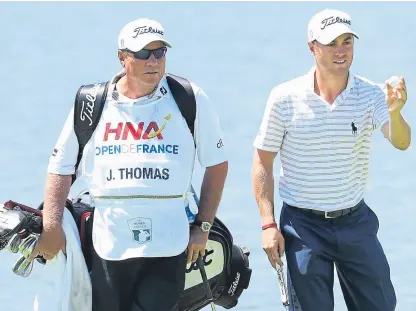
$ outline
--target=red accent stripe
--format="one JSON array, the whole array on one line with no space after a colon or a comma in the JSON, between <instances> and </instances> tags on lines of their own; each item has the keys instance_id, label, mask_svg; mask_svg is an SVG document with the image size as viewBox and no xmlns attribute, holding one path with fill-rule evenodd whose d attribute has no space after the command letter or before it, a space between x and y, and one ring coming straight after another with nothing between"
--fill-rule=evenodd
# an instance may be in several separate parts
<instances>
[{"instance_id":1,"label":"red accent stripe","mask_svg":"<svg viewBox=\"0 0 416 311\"><path fill-rule=\"evenodd\" d=\"M17 206L23 210L29 212L30 212L38 216L42 216L43 215L42 211L30 207L20 203L15 202L15 201L10 200L4 203L5 208L11 210L15 207Z\"/></svg>"},{"instance_id":2,"label":"red accent stripe","mask_svg":"<svg viewBox=\"0 0 416 311\"><path fill-rule=\"evenodd\" d=\"M91 212L86 212L81 215L80 232L80 237L81 245L82 249L85 249L87 241L86 232L86 221L89 216L90 218Z\"/></svg>"}]
</instances>

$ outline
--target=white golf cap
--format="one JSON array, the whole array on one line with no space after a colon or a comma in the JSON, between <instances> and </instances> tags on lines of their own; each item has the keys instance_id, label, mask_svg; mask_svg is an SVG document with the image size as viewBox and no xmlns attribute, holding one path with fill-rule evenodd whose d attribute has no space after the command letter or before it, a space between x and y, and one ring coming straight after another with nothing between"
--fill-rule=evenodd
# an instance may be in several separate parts
<instances>
[{"instance_id":1,"label":"white golf cap","mask_svg":"<svg viewBox=\"0 0 416 311\"><path fill-rule=\"evenodd\" d=\"M335 10L325 9L312 17L309 23L308 28L308 42L312 42L315 40L323 44L328 44L342 34L349 33L353 35L358 38L357 33L352 30L351 25L352 24L350 16L346 13L341 11Z\"/></svg>"},{"instance_id":2,"label":"white golf cap","mask_svg":"<svg viewBox=\"0 0 416 311\"><path fill-rule=\"evenodd\" d=\"M130 22L124 26L119 35L118 44L118 49L122 50L127 49L133 52L139 51L145 47L148 44L155 41L160 41L164 43L167 47L171 47L170 43L165 39L165 32L163 26L158 22L153 20L142 18Z\"/></svg>"}]
</instances>

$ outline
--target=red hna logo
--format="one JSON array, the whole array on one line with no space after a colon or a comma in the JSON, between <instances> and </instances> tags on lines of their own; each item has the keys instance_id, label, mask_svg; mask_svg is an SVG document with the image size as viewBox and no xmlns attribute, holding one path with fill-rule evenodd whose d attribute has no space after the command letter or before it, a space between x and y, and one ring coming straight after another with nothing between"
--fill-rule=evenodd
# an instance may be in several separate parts
<instances>
[{"instance_id":1,"label":"red hna logo","mask_svg":"<svg viewBox=\"0 0 416 311\"><path fill-rule=\"evenodd\" d=\"M150 139L156 137L160 140L163 140L162 132L166 125L166 120L162 125L160 129L156 121L151 121L148 125L144 131L145 123L141 122L136 125L130 122L119 122L116 127L112 127L112 125L109 121L106 125L104 136L104 141L108 140L110 134L115 134L114 140L127 140L131 136L135 140L146 139ZM171 114L167 116L163 118L168 121L171 117Z\"/></svg>"}]
</instances>

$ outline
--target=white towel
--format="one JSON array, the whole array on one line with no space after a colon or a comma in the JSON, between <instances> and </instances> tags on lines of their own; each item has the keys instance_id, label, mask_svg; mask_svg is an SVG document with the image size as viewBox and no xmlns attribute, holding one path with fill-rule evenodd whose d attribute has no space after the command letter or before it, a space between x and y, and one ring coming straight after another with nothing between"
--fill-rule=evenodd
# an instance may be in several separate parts
<instances>
[{"instance_id":1,"label":"white towel","mask_svg":"<svg viewBox=\"0 0 416 311\"><path fill-rule=\"evenodd\" d=\"M61 250L52 261L48 261L44 268L46 274L54 276L47 281L51 291L39 289L35 297L33 311L91 311L92 307L92 300L91 281L85 261L82 252L79 234L75 221L69 211L65 208L63 220L63 228L66 238L66 258Z\"/></svg>"}]
</instances>

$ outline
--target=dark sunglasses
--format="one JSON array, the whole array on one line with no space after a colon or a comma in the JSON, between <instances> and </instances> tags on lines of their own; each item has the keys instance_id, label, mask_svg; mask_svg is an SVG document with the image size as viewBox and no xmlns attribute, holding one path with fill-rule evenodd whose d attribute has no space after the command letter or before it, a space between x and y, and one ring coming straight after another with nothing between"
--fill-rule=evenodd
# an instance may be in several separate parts
<instances>
[{"instance_id":1,"label":"dark sunglasses","mask_svg":"<svg viewBox=\"0 0 416 311\"><path fill-rule=\"evenodd\" d=\"M127 49L123 50L132 54L133 54L134 58L141 60L146 60L150 58L151 54L153 54L156 59L160 59L164 57L165 56L167 51L167 47L162 47L160 48L152 50L145 49L135 52L131 51Z\"/></svg>"}]
</instances>

